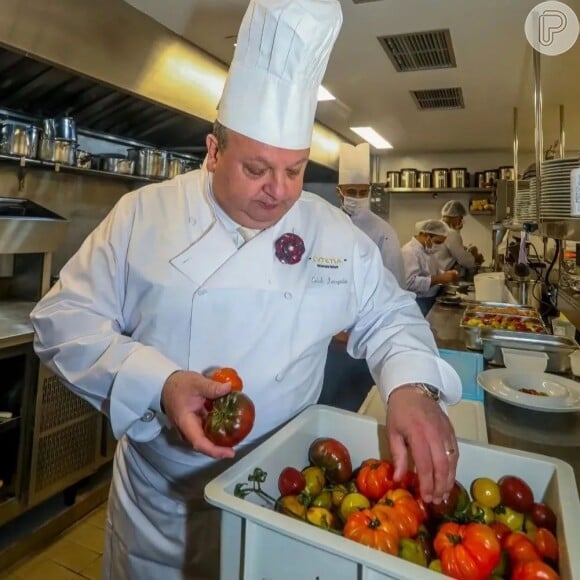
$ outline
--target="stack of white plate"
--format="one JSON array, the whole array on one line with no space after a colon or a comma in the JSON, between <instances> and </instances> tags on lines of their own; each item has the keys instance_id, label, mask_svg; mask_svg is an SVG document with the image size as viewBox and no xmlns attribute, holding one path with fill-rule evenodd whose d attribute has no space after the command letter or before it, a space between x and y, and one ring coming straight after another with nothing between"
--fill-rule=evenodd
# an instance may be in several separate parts
<instances>
[{"instance_id":1,"label":"stack of white plate","mask_svg":"<svg viewBox=\"0 0 580 580\"><path fill-rule=\"evenodd\" d=\"M566 158L544 161L542 164L542 187L540 205L540 213L542 218L568 218L571 214L571 189L570 174L572 170L580 166L580 160L577 158Z\"/></svg>"},{"instance_id":2,"label":"stack of white plate","mask_svg":"<svg viewBox=\"0 0 580 580\"><path fill-rule=\"evenodd\" d=\"M535 184L535 177L525 183L519 182L517 194L514 200L514 208L513 219L515 223L534 222L536 219L536 207Z\"/></svg>"}]
</instances>

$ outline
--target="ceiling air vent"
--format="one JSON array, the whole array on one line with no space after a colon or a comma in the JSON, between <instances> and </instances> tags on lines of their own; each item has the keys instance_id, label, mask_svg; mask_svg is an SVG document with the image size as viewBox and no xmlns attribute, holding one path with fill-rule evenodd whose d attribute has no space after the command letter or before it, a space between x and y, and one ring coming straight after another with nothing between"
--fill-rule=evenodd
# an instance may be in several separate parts
<instances>
[{"instance_id":1,"label":"ceiling air vent","mask_svg":"<svg viewBox=\"0 0 580 580\"><path fill-rule=\"evenodd\" d=\"M449 30L432 31L403 34L379 37L378 39L398 72L406 72L457 67Z\"/></svg>"},{"instance_id":2,"label":"ceiling air vent","mask_svg":"<svg viewBox=\"0 0 580 580\"><path fill-rule=\"evenodd\" d=\"M465 107L461 88L446 88L442 89L434 89L411 91L411 94L420 110L462 109Z\"/></svg>"}]
</instances>

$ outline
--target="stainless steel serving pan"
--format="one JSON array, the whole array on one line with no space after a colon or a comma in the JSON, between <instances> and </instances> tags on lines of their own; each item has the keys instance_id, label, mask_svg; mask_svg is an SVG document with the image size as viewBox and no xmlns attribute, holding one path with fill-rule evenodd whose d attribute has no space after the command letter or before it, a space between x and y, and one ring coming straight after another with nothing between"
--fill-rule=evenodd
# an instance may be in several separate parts
<instances>
[{"instance_id":1,"label":"stainless steel serving pan","mask_svg":"<svg viewBox=\"0 0 580 580\"><path fill-rule=\"evenodd\" d=\"M135 173L140 176L163 179L167 178L168 166L168 155L167 151L153 149L131 148L127 150L129 159L135 161Z\"/></svg>"},{"instance_id":2,"label":"stainless steel serving pan","mask_svg":"<svg viewBox=\"0 0 580 580\"><path fill-rule=\"evenodd\" d=\"M546 372L565 373L570 370L570 362L569 355L579 347L574 340L565 337L541 334L504 331L492 329L481 329L480 337L482 343L483 357L491 364L504 366L502 348L518 349L546 353L548 357Z\"/></svg>"}]
</instances>

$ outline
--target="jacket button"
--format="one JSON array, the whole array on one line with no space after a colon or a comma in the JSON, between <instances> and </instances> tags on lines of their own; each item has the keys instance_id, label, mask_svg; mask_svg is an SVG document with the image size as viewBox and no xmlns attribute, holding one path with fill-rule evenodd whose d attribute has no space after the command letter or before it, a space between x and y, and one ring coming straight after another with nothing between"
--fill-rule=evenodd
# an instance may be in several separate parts
<instances>
[{"instance_id":1,"label":"jacket button","mask_svg":"<svg viewBox=\"0 0 580 580\"><path fill-rule=\"evenodd\" d=\"M278 382L280 382L282 381L284 377L283 373L280 373L275 376L275 380Z\"/></svg>"},{"instance_id":2,"label":"jacket button","mask_svg":"<svg viewBox=\"0 0 580 580\"><path fill-rule=\"evenodd\" d=\"M151 422L155 417L155 412L150 410L146 411L148 412L145 412L141 419L144 422Z\"/></svg>"},{"instance_id":3,"label":"jacket button","mask_svg":"<svg viewBox=\"0 0 580 580\"><path fill-rule=\"evenodd\" d=\"M199 290L198 293L199 296L203 296L207 294L207 290L203 288Z\"/></svg>"},{"instance_id":4,"label":"jacket button","mask_svg":"<svg viewBox=\"0 0 580 580\"><path fill-rule=\"evenodd\" d=\"M284 295L284 297L288 300L292 299L292 293L290 292L285 292Z\"/></svg>"}]
</instances>

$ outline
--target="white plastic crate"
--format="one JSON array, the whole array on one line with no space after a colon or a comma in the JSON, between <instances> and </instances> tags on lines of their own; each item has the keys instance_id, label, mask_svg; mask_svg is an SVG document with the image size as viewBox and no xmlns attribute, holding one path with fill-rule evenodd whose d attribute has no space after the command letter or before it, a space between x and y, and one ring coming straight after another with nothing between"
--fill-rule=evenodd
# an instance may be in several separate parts
<instances>
[{"instance_id":1,"label":"white plastic crate","mask_svg":"<svg viewBox=\"0 0 580 580\"><path fill-rule=\"evenodd\" d=\"M277 497L277 482L280 471L288 465L301 468L308 464L308 449L313 439L323 436L334 437L346 445L350 452L354 468L369 457L388 457L384 429L375 419L324 406L311 406L274 435L206 486L205 495L208 502L222 509L222 549L221 580L342 580L416 579L423 578L437 580L441 575L305 523L262 506L259 498L253 493L243 500L233 495L236 483L247 483L247 478L258 466L269 474L263 489L272 496ZM475 477L484 476L496 479L506 474L518 475L529 483L537 501L546 501L558 515L558 535L560 547L560 571L562 580L580 579L580 504L573 472L569 465L557 459L483 444L459 441L460 457L457 479L468 487Z\"/></svg>"}]
</instances>

